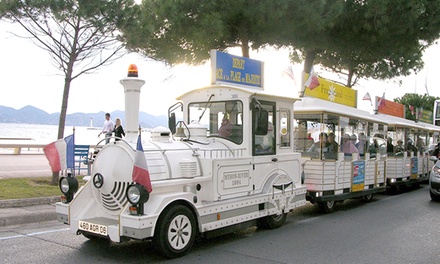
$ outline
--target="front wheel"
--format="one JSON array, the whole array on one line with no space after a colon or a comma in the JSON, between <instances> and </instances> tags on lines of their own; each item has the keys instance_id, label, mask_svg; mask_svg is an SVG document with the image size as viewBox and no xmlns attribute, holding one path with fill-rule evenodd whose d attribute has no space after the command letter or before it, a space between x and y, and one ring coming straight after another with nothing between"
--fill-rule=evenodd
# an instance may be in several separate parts
<instances>
[{"instance_id":1,"label":"front wheel","mask_svg":"<svg viewBox=\"0 0 440 264\"><path fill-rule=\"evenodd\" d=\"M282 213L278 215L270 215L262 218L258 220L258 227L260 227L268 229L275 229L281 227L285 222L287 217L287 213Z\"/></svg>"},{"instance_id":2,"label":"front wheel","mask_svg":"<svg viewBox=\"0 0 440 264\"><path fill-rule=\"evenodd\" d=\"M336 201L332 200L330 201L324 202L320 202L319 201L318 206L321 212L328 213L332 212L334 210L335 202Z\"/></svg>"},{"instance_id":3,"label":"front wheel","mask_svg":"<svg viewBox=\"0 0 440 264\"><path fill-rule=\"evenodd\" d=\"M153 244L155 249L164 256L168 258L175 258L180 257L188 253L194 243L196 236L196 221L194 216L190 209L182 205L177 205L166 211L162 217L158 221L158 226L155 231Z\"/></svg>"}]
</instances>

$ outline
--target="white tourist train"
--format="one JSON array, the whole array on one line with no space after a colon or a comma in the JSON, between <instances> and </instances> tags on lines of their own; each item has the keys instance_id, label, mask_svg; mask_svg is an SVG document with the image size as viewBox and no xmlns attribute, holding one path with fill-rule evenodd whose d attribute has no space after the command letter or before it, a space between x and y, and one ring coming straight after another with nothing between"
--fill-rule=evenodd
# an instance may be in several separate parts
<instances>
[{"instance_id":1,"label":"white tourist train","mask_svg":"<svg viewBox=\"0 0 440 264\"><path fill-rule=\"evenodd\" d=\"M70 226L71 232L92 239L106 239L116 242L151 239L155 249L164 256L170 258L180 257L190 250L197 236L213 236L252 226L279 228L285 221L288 213L298 207L305 205L307 200L318 205L324 212L331 212L337 202L356 197L370 202L374 194L388 189L394 190L403 185L417 185L426 179L433 161L428 161L428 146L438 142L439 127L384 115L374 115L353 107L311 97L295 98L276 96L265 93L263 87L262 64L252 60L213 51L212 58L212 85L188 92L180 96L177 103L168 110L169 128L157 127L151 131L151 137L140 135L138 127L139 94L145 82L137 77L137 69L131 67L128 77L121 80L125 94L125 118L126 138L101 146L89 162L93 163L89 181L79 188L76 178L70 175L60 178L60 188L63 194L62 201L56 204L58 220ZM147 163L141 168L147 172L152 189L132 177L140 158ZM402 141L408 144L400 147Z\"/></svg>"}]
</instances>

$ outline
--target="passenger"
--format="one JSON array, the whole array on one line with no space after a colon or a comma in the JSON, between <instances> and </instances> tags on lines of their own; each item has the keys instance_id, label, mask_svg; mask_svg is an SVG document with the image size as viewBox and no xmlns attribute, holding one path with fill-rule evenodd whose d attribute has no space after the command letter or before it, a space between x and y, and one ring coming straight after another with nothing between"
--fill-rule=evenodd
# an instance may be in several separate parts
<instances>
[{"instance_id":1,"label":"passenger","mask_svg":"<svg viewBox=\"0 0 440 264\"><path fill-rule=\"evenodd\" d=\"M413 145L413 141L412 139L408 139L406 146L406 150L409 156L411 153L412 151L415 154L417 154L418 148Z\"/></svg>"},{"instance_id":2,"label":"passenger","mask_svg":"<svg viewBox=\"0 0 440 264\"><path fill-rule=\"evenodd\" d=\"M395 147L396 156L403 156L403 154L405 150L404 145L403 147L403 142L402 140L398 140L397 143L397 145Z\"/></svg>"},{"instance_id":3,"label":"passenger","mask_svg":"<svg viewBox=\"0 0 440 264\"><path fill-rule=\"evenodd\" d=\"M307 133L306 147L306 149L310 149L314 143L314 139L311 137L311 133Z\"/></svg>"},{"instance_id":4,"label":"passenger","mask_svg":"<svg viewBox=\"0 0 440 264\"><path fill-rule=\"evenodd\" d=\"M390 137L388 137L387 140L387 151L388 155L393 155L394 151L394 147L395 148L393 144L392 143L393 139Z\"/></svg>"},{"instance_id":5,"label":"passenger","mask_svg":"<svg viewBox=\"0 0 440 264\"><path fill-rule=\"evenodd\" d=\"M229 120L228 118L223 118L221 125L218 132L221 137L230 137L232 130L232 125Z\"/></svg>"},{"instance_id":6,"label":"passenger","mask_svg":"<svg viewBox=\"0 0 440 264\"><path fill-rule=\"evenodd\" d=\"M379 149L379 145L377 141L377 139L373 139L373 143L369 146L369 150L370 156L371 158L375 158L377 153Z\"/></svg>"},{"instance_id":7,"label":"passenger","mask_svg":"<svg viewBox=\"0 0 440 264\"><path fill-rule=\"evenodd\" d=\"M348 134L344 134L343 139L342 137L343 141L342 145L342 153L343 151L345 155L346 154L358 153L358 150L351 140L350 136Z\"/></svg>"},{"instance_id":8,"label":"passenger","mask_svg":"<svg viewBox=\"0 0 440 264\"><path fill-rule=\"evenodd\" d=\"M439 142L432 153L431 156L435 156L437 159L440 158L440 142Z\"/></svg>"},{"instance_id":9,"label":"passenger","mask_svg":"<svg viewBox=\"0 0 440 264\"><path fill-rule=\"evenodd\" d=\"M110 117L110 113L106 113L105 116L106 122L105 120L104 125L101 132L98 135L99 138L101 134L105 134L105 144L107 144L110 142L110 138L111 138L113 132L114 124Z\"/></svg>"},{"instance_id":10,"label":"passenger","mask_svg":"<svg viewBox=\"0 0 440 264\"><path fill-rule=\"evenodd\" d=\"M113 131L115 134L115 141L120 141L122 138L123 135L125 138L125 133L123 128L121 124L121 120L118 116L115 120L115 126L113 130Z\"/></svg>"},{"instance_id":11,"label":"passenger","mask_svg":"<svg viewBox=\"0 0 440 264\"><path fill-rule=\"evenodd\" d=\"M424 153L425 149L425 145L423 139L420 137L418 137L417 142L417 147L421 154Z\"/></svg>"},{"instance_id":12,"label":"passenger","mask_svg":"<svg viewBox=\"0 0 440 264\"><path fill-rule=\"evenodd\" d=\"M328 152L329 150L329 148L328 148L330 145L327 139L328 139L328 137L326 133L322 132L319 136L319 141L316 142L310 147L309 152Z\"/></svg>"},{"instance_id":13,"label":"passenger","mask_svg":"<svg viewBox=\"0 0 440 264\"><path fill-rule=\"evenodd\" d=\"M338 153L339 147L338 143L335 140L335 134L332 132L330 132L328 136L329 150L329 152L336 153Z\"/></svg>"},{"instance_id":14,"label":"passenger","mask_svg":"<svg viewBox=\"0 0 440 264\"><path fill-rule=\"evenodd\" d=\"M350 139L355 146L356 146L357 140L357 136L354 134L350 136Z\"/></svg>"},{"instance_id":15,"label":"passenger","mask_svg":"<svg viewBox=\"0 0 440 264\"><path fill-rule=\"evenodd\" d=\"M359 140L355 145L359 152L360 156L364 156L366 147L366 142L367 138L365 134L366 133L361 132L359 135Z\"/></svg>"}]
</instances>

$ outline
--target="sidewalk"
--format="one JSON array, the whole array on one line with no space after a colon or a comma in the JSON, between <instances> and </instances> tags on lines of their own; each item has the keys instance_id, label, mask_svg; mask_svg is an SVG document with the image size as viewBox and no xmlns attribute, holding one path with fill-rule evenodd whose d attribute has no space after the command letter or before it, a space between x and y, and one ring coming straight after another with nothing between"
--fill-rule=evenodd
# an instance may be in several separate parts
<instances>
[{"instance_id":1,"label":"sidewalk","mask_svg":"<svg viewBox=\"0 0 440 264\"><path fill-rule=\"evenodd\" d=\"M0 200L0 228L12 225L16 225L56 220L55 203L61 200L59 196L57 197L48 197L21 199ZM52 175L50 167L44 154L23 154L19 155L7 154L0 154L0 179L32 177L43 177Z\"/></svg>"}]
</instances>

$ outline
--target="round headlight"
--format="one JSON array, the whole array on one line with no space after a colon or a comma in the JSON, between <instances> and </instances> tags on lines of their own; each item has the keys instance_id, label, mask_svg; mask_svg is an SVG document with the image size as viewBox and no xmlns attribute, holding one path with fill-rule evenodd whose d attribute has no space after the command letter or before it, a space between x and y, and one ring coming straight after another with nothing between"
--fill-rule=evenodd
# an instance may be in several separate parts
<instances>
[{"instance_id":1,"label":"round headlight","mask_svg":"<svg viewBox=\"0 0 440 264\"><path fill-rule=\"evenodd\" d=\"M130 185L132 186L128 187L127 194L127 198L129 202L133 204L137 204L139 202L140 198L140 194L139 189L134 185Z\"/></svg>"},{"instance_id":2,"label":"round headlight","mask_svg":"<svg viewBox=\"0 0 440 264\"><path fill-rule=\"evenodd\" d=\"M60 189L63 194L67 194L69 191L69 187L70 189L69 183L67 179L67 178L64 177L60 179Z\"/></svg>"},{"instance_id":3,"label":"round headlight","mask_svg":"<svg viewBox=\"0 0 440 264\"><path fill-rule=\"evenodd\" d=\"M133 184L127 187L126 196L128 200L131 204L142 204L148 201L149 197L149 193L148 192L142 185L138 184Z\"/></svg>"}]
</instances>

